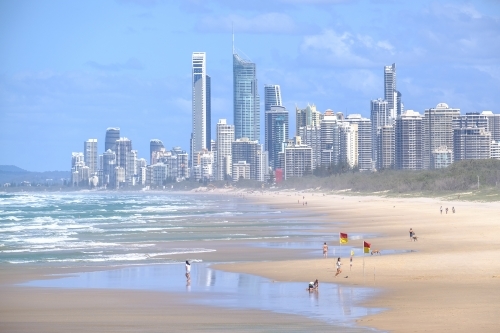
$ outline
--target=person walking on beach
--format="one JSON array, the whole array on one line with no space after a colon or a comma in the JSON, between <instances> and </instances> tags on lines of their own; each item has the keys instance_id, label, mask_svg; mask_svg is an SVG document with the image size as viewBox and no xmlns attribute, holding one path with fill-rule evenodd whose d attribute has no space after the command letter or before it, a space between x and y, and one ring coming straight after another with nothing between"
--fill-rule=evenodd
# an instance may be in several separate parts
<instances>
[{"instance_id":1,"label":"person walking on beach","mask_svg":"<svg viewBox=\"0 0 500 333\"><path fill-rule=\"evenodd\" d=\"M441 215L443 210L441 205L440 210Z\"/></svg>"},{"instance_id":2,"label":"person walking on beach","mask_svg":"<svg viewBox=\"0 0 500 333\"><path fill-rule=\"evenodd\" d=\"M323 257L326 258L327 258L328 250L328 246L326 242L324 242L323 247Z\"/></svg>"},{"instance_id":3,"label":"person walking on beach","mask_svg":"<svg viewBox=\"0 0 500 333\"><path fill-rule=\"evenodd\" d=\"M452 209L452 213L455 213L455 209L453 205Z\"/></svg>"},{"instance_id":4,"label":"person walking on beach","mask_svg":"<svg viewBox=\"0 0 500 333\"><path fill-rule=\"evenodd\" d=\"M191 265L189 261L187 259L185 265L186 273L185 275L188 280L190 280L190 275Z\"/></svg>"},{"instance_id":5,"label":"person walking on beach","mask_svg":"<svg viewBox=\"0 0 500 333\"><path fill-rule=\"evenodd\" d=\"M412 229L411 227L409 231L410 237L410 239L411 241L414 234L413 230Z\"/></svg>"},{"instance_id":6,"label":"person walking on beach","mask_svg":"<svg viewBox=\"0 0 500 333\"><path fill-rule=\"evenodd\" d=\"M342 263L341 262L341 258L339 257L336 264L337 272L336 271L335 277L337 276L342 272L341 267Z\"/></svg>"},{"instance_id":7,"label":"person walking on beach","mask_svg":"<svg viewBox=\"0 0 500 333\"><path fill-rule=\"evenodd\" d=\"M446 206L445 212L446 210L446 214L448 214L448 208Z\"/></svg>"}]
</instances>

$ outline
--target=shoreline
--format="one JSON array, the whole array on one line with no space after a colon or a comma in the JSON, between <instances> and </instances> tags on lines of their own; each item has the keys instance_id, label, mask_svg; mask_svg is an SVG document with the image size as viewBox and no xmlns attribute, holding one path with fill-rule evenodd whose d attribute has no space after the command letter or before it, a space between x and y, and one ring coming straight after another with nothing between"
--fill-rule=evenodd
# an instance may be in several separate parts
<instances>
[{"instance_id":1,"label":"shoreline","mask_svg":"<svg viewBox=\"0 0 500 333\"><path fill-rule=\"evenodd\" d=\"M429 198L384 198L372 196L360 196L325 195L321 193L281 191L277 193L263 193L245 194L249 199L259 203L271 204L282 209L313 210L327 214L334 221L343 221L341 230L326 230L332 232L360 232L380 235L371 241L372 248L382 251L380 256L365 255L365 278L362 273L362 259L354 257L353 272L348 272L348 258L344 258L344 273L348 278L333 278L335 259L295 260L282 262L217 265L219 269L257 273L278 280L286 281L318 278L320 281L335 282L340 284L379 287L383 292L365 305L389 309L379 314L358 321L362 325L384 330L401 332L430 331L471 331L494 332L498 330L496 309L500 295L500 209L500 203L482 203L458 201L446 201ZM402 249L415 251L408 253L384 255L384 249ZM416 233L419 241L410 241L408 230L411 226ZM439 212L440 205L450 208L448 214ZM300 204L302 200L307 201L307 207ZM451 206L456 208L456 214L451 212Z\"/></svg>"},{"instance_id":2,"label":"shoreline","mask_svg":"<svg viewBox=\"0 0 500 333\"><path fill-rule=\"evenodd\" d=\"M469 331L496 332L496 305L500 296L500 263L498 259L500 252L500 224L497 220L500 213L500 203L451 202L427 198L384 198L372 196L359 196L325 195L321 193L301 192L308 204L303 207L295 192L253 192L215 191L198 193L234 196L242 196L250 202L258 204L264 203L277 209L310 211L307 215L322 215L324 220L330 217L335 226L324 225L324 232L355 232L380 235L372 241L372 248L381 250L382 256L365 256L365 277L362 279L361 258L355 255L352 273L348 271L348 261L344 258L344 273L338 278L333 277L335 261L331 252L328 259L291 259L284 255L281 259L268 262L244 262L213 265L215 269L256 275L279 281L309 281L317 277L322 282L332 282L344 285L379 288L381 292L374 298L365 302L365 306L388 309L381 313L358 320L359 326L391 331ZM16 272L6 272L2 266L0 285L2 294L12 297L23 290L5 284L20 278L31 280L48 272L26 271L27 267L19 268L22 272L16 278ZM112 290L102 294L113 299L132 297L148 299L152 297L133 291L127 292L128 297ZM0 329L6 325L8 316L13 315L7 303L0 302ZM221 315L225 310L202 307L191 314L196 316ZM236 331L246 331L237 325L237 318L245 322L254 310L244 310L234 315ZM284 315L272 313L261 314L271 322L279 324ZM456 207L457 213L439 214L440 204ZM55 294L42 289L35 294L58 302ZM82 298L82 302L92 302L87 297L87 292L71 290L70 294ZM384 255L384 249L415 250L409 253ZM418 242L410 242L408 235L409 226L413 228L419 237ZM71 267L76 272L93 270L97 267ZM367 277L372 267L376 267L375 282ZM189 315L178 321L179 328L188 321ZM290 315L287 320L296 324L301 321ZM110 319L117 320L124 314L120 312ZM320 324L305 320L313 327ZM101 266L97 270L106 270L111 268ZM84 320L77 316L73 315L74 320ZM361 246L350 241L349 245ZM25 295L27 301L32 295ZM137 323L144 319L137 317ZM158 318L157 324L164 322Z\"/></svg>"}]
</instances>

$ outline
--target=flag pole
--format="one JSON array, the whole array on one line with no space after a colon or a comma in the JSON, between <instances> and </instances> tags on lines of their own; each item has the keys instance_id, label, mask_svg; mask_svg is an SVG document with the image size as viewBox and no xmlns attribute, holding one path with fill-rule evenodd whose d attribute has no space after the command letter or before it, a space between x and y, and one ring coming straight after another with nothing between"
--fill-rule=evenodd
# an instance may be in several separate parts
<instances>
[{"instance_id":1,"label":"flag pole","mask_svg":"<svg viewBox=\"0 0 500 333\"><path fill-rule=\"evenodd\" d=\"M365 283L365 258L364 243L364 239L363 242L362 246L363 252L363 277Z\"/></svg>"}]
</instances>

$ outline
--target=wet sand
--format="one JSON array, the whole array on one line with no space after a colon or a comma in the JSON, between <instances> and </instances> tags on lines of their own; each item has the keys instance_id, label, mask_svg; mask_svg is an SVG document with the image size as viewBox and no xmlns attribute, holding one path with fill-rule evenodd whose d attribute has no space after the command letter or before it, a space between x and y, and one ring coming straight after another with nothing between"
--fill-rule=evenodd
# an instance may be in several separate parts
<instances>
[{"instance_id":1,"label":"wet sand","mask_svg":"<svg viewBox=\"0 0 500 333\"><path fill-rule=\"evenodd\" d=\"M334 277L336 258L323 259L309 260L296 260L260 263L246 263L218 266L222 269L263 275L280 281L303 281L317 278L321 281L352 285L381 287L383 293L367 304L388 309L379 314L361 319L359 324L396 332L498 332L500 325L500 203L446 202L438 199L420 198L404 199L361 196L324 195L319 193L280 192L244 194L248 199L275 205L277 208L322 211L333 221L345 222L341 228L325 229L325 232L367 233L378 234L377 238L367 240L376 249L381 250L381 255L366 255L363 274L363 257L355 256L352 271L349 270L349 258L343 257L343 273L338 277ZM385 255L387 249L409 250L415 252ZM412 242L408 234L411 227L419 238ZM361 248L361 240L351 240L349 245ZM454 215L450 209L454 206L457 211ZM438 209L443 205L443 213ZM307 200L307 206L301 204ZM446 206L450 210L445 213Z\"/></svg>"},{"instance_id":2,"label":"wet sand","mask_svg":"<svg viewBox=\"0 0 500 333\"><path fill-rule=\"evenodd\" d=\"M497 332L499 327L500 269L500 203L442 202L437 199L390 199L377 197L325 196L319 193L301 193L299 198L294 192L244 194L250 202L272 204L276 209L305 210L323 214L332 221L332 226L324 225L324 234L341 232L352 233L379 234L377 238L366 240L372 243L372 248L382 251L380 256L365 256L363 273L363 258L355 255L352 271L349 270L348 258L343 257L343 274L334 278L335 259L331 249L327 258L296 260L293 251L284 250L272 261L217 265L219 269L262 276L278 281L310 281L318 278L320 283L327 282L380 288L382 294L368 302L368 306L386 308L385 312L360 319L359 325L397 332ZM0 332L127 332L163 332L167 331L212 332L228 331L235 332L314 332L329 330L332 326L300 316L253 310L240 310L188 304L176 294L143 291L22 288L11 284L43 278L49 274L83 271L87 268L62 269L32 266L1 266L0 270ZM203 255L206 260L213 260L220 255L220 261L230 261L237 255L249 260L257 256L265 260L266 248L242 248L232 251L230 244L223 250ZM408 231L412 226L419 241L410 241ZM386 255L386 250L403 250L415 252ZM361 248L361 240L350 240L349 245ZM450 208L448 214L439 214L440 205ZM337 245L334 240L324 239L331 245ZM302 207L302 194L308 203ZM337 221L345 223L339 229ZM450 213L453 205L457 213ZM323 243L318 243L319 254Z\"/></svg>"}]
</instances>

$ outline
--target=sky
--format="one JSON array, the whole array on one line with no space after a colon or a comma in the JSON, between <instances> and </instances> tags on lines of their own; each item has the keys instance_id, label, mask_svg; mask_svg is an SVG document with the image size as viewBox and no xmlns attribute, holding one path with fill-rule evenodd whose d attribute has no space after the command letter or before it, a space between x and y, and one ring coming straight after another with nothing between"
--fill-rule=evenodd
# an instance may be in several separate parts
<instances>
[{"instance_id":1,"label":"sky","mask_svg":"<svg viewBox=\"0 0 500 333\"><path fill-rule=\"evenodd\" d=\"M264 84L280 84L283 103L290 112L290 136L294 135L296 106L301 108L314 103L320 112L329 109L346 114L358 113L369 118L370 100L383 97L383 70L385 65L397 64L397 89L401 92L405 108L421 112L442 102L465 113L487 110L500 114L500 0L455 1L321 0L116 0L57 1L19 0L0 2L0 165L14 165L30 171L71 170L71 152L82 152L84 140L98 138L99 153L103 152L106 127L121 127L121 135L132 140L133 149L148 160L150 139L161 139L166 147L180 146L188 152L191 129L191 52L207 52L207 72L212 78L212 134L218 119L224 118L233 124L232 81L232 26L237 52L257 64L257 76L262 107Z\"/></svg>"}]
</instances>

